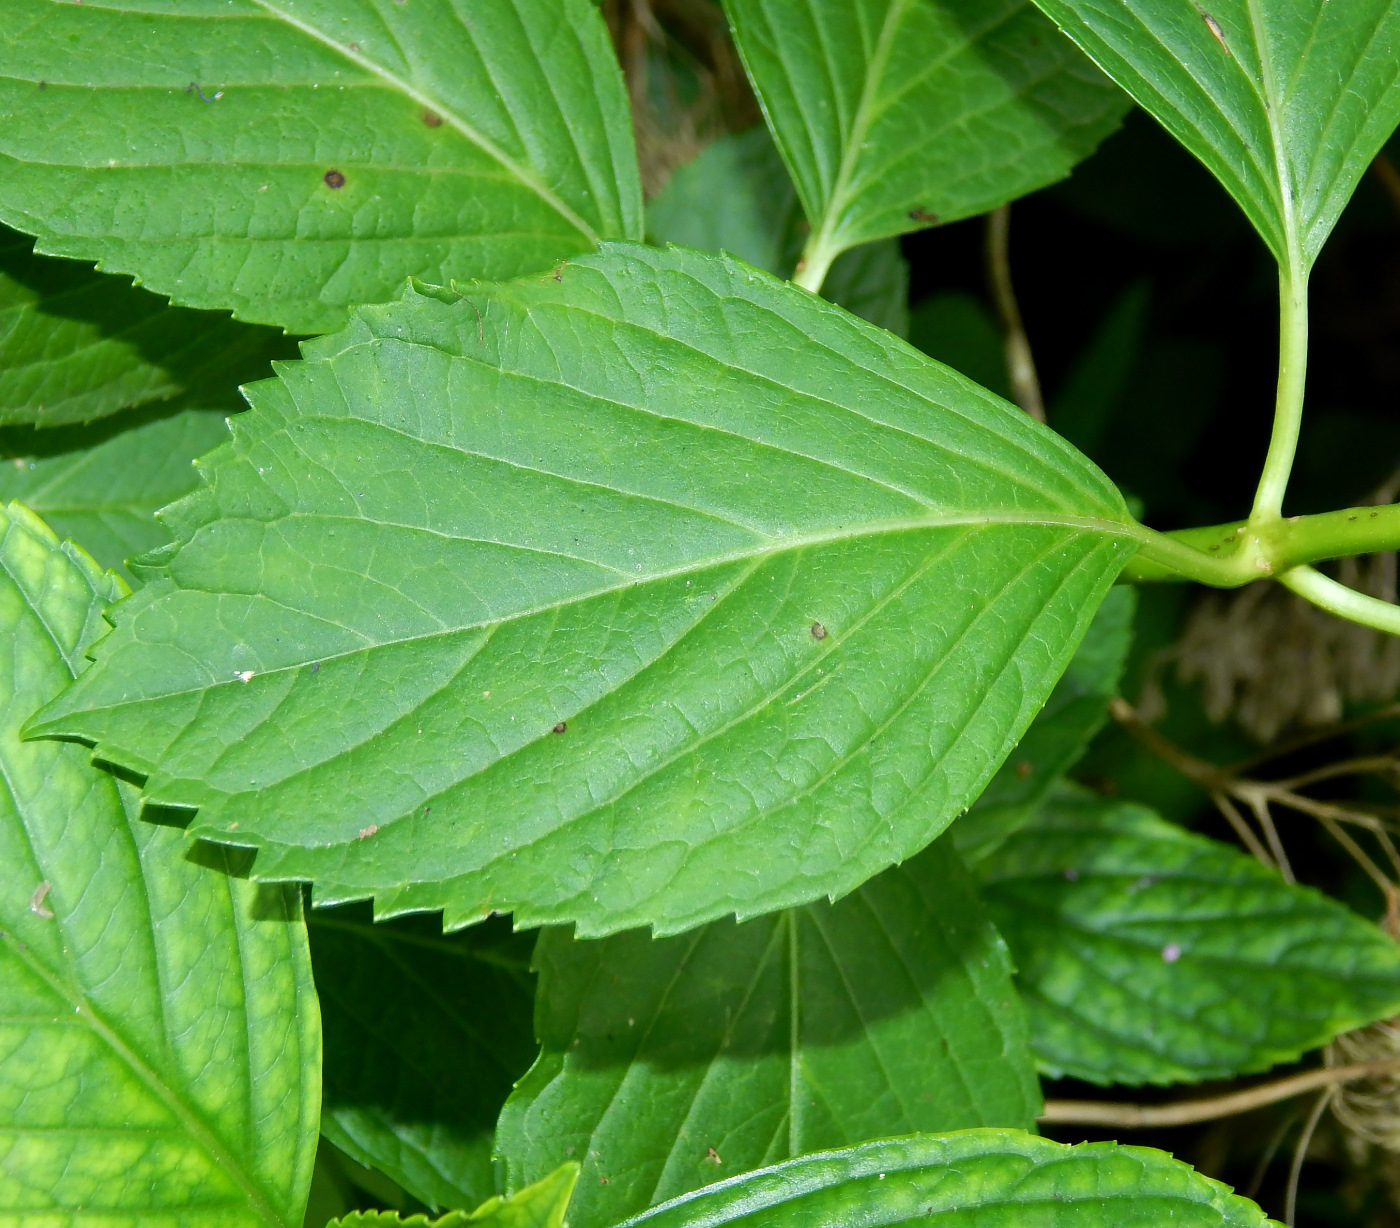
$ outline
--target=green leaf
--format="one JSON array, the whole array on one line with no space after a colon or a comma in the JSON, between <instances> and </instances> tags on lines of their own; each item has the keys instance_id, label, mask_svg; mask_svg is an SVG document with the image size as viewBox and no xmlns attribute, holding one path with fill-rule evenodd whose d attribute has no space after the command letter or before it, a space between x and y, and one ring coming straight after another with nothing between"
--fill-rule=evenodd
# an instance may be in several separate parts
<instances>
[{"instance_id":1,"label":"green leaf","mask_svg":"<svg viewBox=\"0 0 1400 1228\"><path fill-rule=\"evenodd\" d=\"M1026 0L727 0L737 44L813 230L808 260L824 267L837 253L864 242L978 214L1062 177L1118 125L1128 101Z\"/></svg>"},{"instance_id":2,"label":"green leaf","mask_svg":"<svg viewBox=\"0 0 1400 1228\"><path fill-rule=\"evenodd\" d=\"M1285 883L1277 874L1229 846L1190 833L1135 804L1107 802L1084 790L1067 788L1037 818L980 865L985 900L1011 948L1032 1023L1035 1049L1045 1071L1106 1083L1158 1083L1223 1077L1293 1060L1342 1032L1400 1011L1400 946L1376 927L1314 889Z\"/></svg>"},{"instance_id":3,"label":"green leaf","mask_svg":"<svg viewBox=\"0 0 1400 1228\"><path fill-rule=\"evenodd\" d=\"M376 1211L356 1212L330 1222L329 1228L467 1228L468 1224L480 1228L566 1228L565 1214L579 1173L579 1165L570 1161L545 1177L508 1198L493 1197L472 1212L455 1210L435 1219L420 1214L402 1218L398 1213Z\"/></svg>"},{"instance_id":4,"label":"green leaf","mask_svg":"<svg viewBox=\"0 0 1400 1228\"><path fill-rule=\"evenodd\" d=\"M1400 0L1206 0L1037 0L1041 8L1122 86L1213 172L1237 201L1282 264L1307 271L1371 159L1400 123L1400 79L1395 52L1400 45Z\"/></svg>"},{"instance_id":5,"label":"green leaf","mask_svg":"<svg viewBox=\"0 0 1400 1228\"><path fill-rule=\"evenodd\" d=\"M530 1024L533 999L527 946L516 953L519 942L495 929L444 937L438 918L416 918L376 925L360 920L356 913L313 913L309 920L312 955L321 999L325 1044L322 1133L353 1160L381 1171L428 1207L472 1207L496 1190L491 1154L496 1117L515 1083L537 1055Z\"/></svg>"},{"instance_id":6,"label":"green leaf","mask_svg":"<svg viewBox=\"0 0 1400 1228\"><path fill-rule=\"evenodd\" d=\"M656 243L676 243L711 252L727 252L775 275L790 277L802 252L804 227L793 184L766 128L759 126L742 133L720 137L674 173L666 186L647 207L647 235ZM895 240L884 240L857 248L837 258L821 289L823 296L861 317L902 337L909 333L909 269Z\"/></svg>"},{"instance_id":7,"label":"green leaf","mask_svg":"<svg viewBox=\"0 0 1400 1228\"><path fill-rule=\"evenodd\" d=\"M230 308L240 318L309 333L340 327L349 305L390 299L410 274L443 283L452 278L516 276L594 247L599 237L640 238L640 190L625 93L603 20L590 0L474 0L468 13L453 0L379 6L370 0L191 0L174 10L139 2L54 6L46 0L10 0L0 44L0 220L37 236L40 251L97 261L186 306Z\"/></svg>"},{"instance_id":8,"label":"green leaf","mask_svg":"<svg viewBox=\"0 0 1400 1228\"><path fill-rule=\"evenodd\" d=\"M134 790L92 767L83 749L56 742L20 742L17 729L29 714L68 685L120 584L21 507L0 508L0 621L6 645L0 669L0 764L7 787L0 802L0 1042L0 1218L21 1227L94 1221L300 1228L315 1150L320 1078L319 1020L297 891L251 884L229 875L230 853L205 847L191 854L180 830L139 821Z\"/></svg>"},{"instance_id":9,"label":"green leaf","mask_svg":"<svg viewBox=\"0 0 1400 1228\"><path fill-rule=\"evenodd\" d=\"M1131 642L1136 593L1128 587L1115 587L1105 598L1063 676L1011 755L963 818L951 829L958 851L971 863L989 855L1010 832L1030 821L1054 784L1077 762L1106 720L1109 701L1116 695Z\"/></svg>"},{"instance_id":10,"label":"green leaf","mask_svg":"<svg viewBox=\"0 0 1400 1228\"><path fill-rule=\"evenodd\" d=\"M147 775L147 799L199 810L193 832L258 848L257 874L268 879L311 878L322 903L374 896L380 914L444 908L449 929L507 910L520 926L576 921L583 937L649 924L671 934L734 912L741 918L846 892L929 843L977 794L1048 695L1138 533L1112 484L1068 445L1012 407L821 299L724 258L620 244L546 277L361 310L352 329L307 346L307 360L250 390L255 409L232 420L235 441L204 466L210 484L166 514L178 540L146 586L120 606L96 664L33 728L97 743L101 757Z\"/></svg>"},{"instance_id":11,"label":"green leaf","mask_svg":"<svg viewBox=\"0 0 1400 1228\"><path fill-rule=\"evenodd\" d=\"M70 428L41 431L25 428L0 429L0 454L11 463L0 463L0 500L17 499L44 517L59 535L82 541L100 565L116 570L130 581L125 561L171 542L171 535L155 513L197 488L196 459L230 438L223 411L191 410L159 416L144 410L107 421L99 428Z\"/></svg>"},{"instance_id":12,"label":"green leaf","mask_svg":"<svg viewBox=\"0 0 1400 1228\"><path fill-rule=\"evenodd\" d=\"M625 1222L617 1228L712 1228L733 1223L748 1228L848 1228L852 1225L938 1224L939 1228L1156 1228L1168 1222L1175 1228L1262 1228L1272 1224L1253 1203L1157 1150L1096 1142L1070 1147L1014 1130L978 1129L951 1134L888 1140L796 1159L688 1194Z\"/></svg>"},{"instance_id":13,"label":"green leaf","mask_svg":"<svg viewBox=\"0 0 1400 1228\"><path fill-rule=\"evenodd\" d=\"M837 903L787 910L739 925L724 920L674 938L655 940L636 930L598 942L577 941L561 928L543 931L535 957L541 976L535 1023L544 1051L503 1112L496 1145L507 1163L508 1186L522 1184L574 1155L584 1162L581 1186L569 1216L575 1228L597 1228L722 1177L809 1152L899 1134L987 1125L1031 1127L1042 1103L1004 944L982 914L975 890L947 841L939 841L906 864L886 871Z\"/></svg>"},{"instance_id":14,"label":"green leaf","mask_svg":"<svg viewBox=\"0 0 1400 1228\"><path fill-rule=\"evenodd\" d=\"M0 427L24 423L51 427L99 419L129 407L182 395L199 397L203 404L241 408L235 385L266 374L269 360L295 356L293 344L276 330L241 324L223 314L173 308L163 299L83 264L33 255L31 239L0 226Z\"/></svg>"}]
</instances>

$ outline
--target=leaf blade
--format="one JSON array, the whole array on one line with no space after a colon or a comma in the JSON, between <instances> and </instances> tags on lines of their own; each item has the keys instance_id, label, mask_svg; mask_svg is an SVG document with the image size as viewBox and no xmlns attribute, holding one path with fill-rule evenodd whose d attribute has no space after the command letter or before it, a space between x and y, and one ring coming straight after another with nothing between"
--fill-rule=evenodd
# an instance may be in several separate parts
<instances>
[{"instance_id":1,"label":"leaf blade","mask_svg":"<svg viewBox=\"0 0 1400 1228\"><path fill-rule=\"evenodd\" d=\"M1071 788L1050 803L1035 824L1014 835L980 865L985 901L1011 947L1043 1069L1103 1083L1193 1081L1254 1071L1294 1059L1344 1031L1393 1013L1400 1007L1400 949L1378 929L1314 890L1287 883L1237 850L1182 830L1141 806L1103 801Z\"/></svg>"},{"instance_id":2,"label":"leaf blade","mask_svg":"<svg viewBox=\"0 0 1400 1228\"><path fill-rule=\"evenodd\" d=\"M734 911L742 917L845 891L927 843L968 802L1032 716L1132 544L1133 527L1113 486L1068 446L1002 402L822 300L721 258L619 245L549 278L474 289L460 301L417 295L311 347L234 422L235 443L210 462L211 484L166 515L180 540L157 577L123 606L97 666L34 727L94 740L103 754L148 776L147 797L200 808L199 833L258 846L260 875L314 879L321 902L375 896L381 914L446 907L449 927L509 907L520 925L576 921L585 935L649 924L672 933ZM239 635L176 647L171 638L237 622ZM461 817L508 812L518 817L507 831ZM817 819L828 804L844 817L834 831ZM335 805L350 778L355 808Z\"/></svg>"},{"instance_id":3,"label":"leaf blade","mask_svg":"<svg viewBox=\"0 0 1400 1228\"><path fill-rule=\"evenodd\" d=\"M16 732L26 713L68 682L97 629L114 582L17 504L9 506L0 540L0 601L19 667L6 669L4 733L0 740L8 791L0 801L0 834L12 872L3 882L0 999L6 1041L0 1061L0 1126L9 1142L0 1176L0 1203L11 1215L64 1220L89 1213L222 1216L228 1223L290 1228L299 1223L310 1179L319 1101L319 1024L296 896L242 882L180 858L183 841L178 831L138 821L134 793L58 744L20 743ZM211 860L228 869L221 850Z\"/></svg>"},{"instance_id":4,"label":"leaf blade","mask_svg":"<svg viewBox=\"0 0 1400 1228\"><path fill-rule=\"evenodd\" d=\"M820 903L736 925L722 921L674 938L654 941L635 931L597 942L577 941L560 929L543 932L535 958L541 974L536 1019L543 1052L503 1110L496 1140L510 1186L529 1181L570 1154L585 1158L569 1220L580 1228L606 1225L724 1176L815 1151L918 1130L932 1132L982 1125L1032 1125L1041 1103L1004 945L984 917L965 871L946 842L937 842L914 859L879 875L836 904Z\"/></svg>"},{"instance_id":5,"label":"leaf blade","mask_svg":"<svg viewBox=\"0 0 1400 1228\"><path fill-rule=\"evenodd\" d=\"M339 327L350 304L389 299L410 274L445 283L453 277L514 277L594 246L599 237L640 237L640 190L622 82L602 20L583 0L500 0L463 14L451 0L380 11L370 3L335 4L325 0L241 0L235 5L202 5L171 14L109 8L66 11L27 2L13 16L25 35L0 42L0 114L6 115L0 217L37 235L43 251L98 261L187 306L228 308L242 319L313 333ZM90 122L97 89L102 89L103 121ZM112 60L113 45L134 49L128 58Z\"/></svg>"}]
</instances>

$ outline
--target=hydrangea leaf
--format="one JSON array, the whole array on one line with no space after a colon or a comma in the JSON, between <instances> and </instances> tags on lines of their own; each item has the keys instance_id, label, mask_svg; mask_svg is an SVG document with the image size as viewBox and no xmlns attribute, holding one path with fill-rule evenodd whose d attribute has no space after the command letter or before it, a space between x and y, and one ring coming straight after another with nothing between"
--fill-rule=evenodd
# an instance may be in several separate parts
<instances>
[{"instance_id":1,"label":"hydrangea leaf","mask_svg":"<svg viewBox=\"0 0 1400 1228\"><path fill-rule=\"evenodd\" d=\"M1400 0L1206 0L1036 0L1042 9L1147 110L1208 167L1239 204L1281 263L1301 271L1310 267L1370 161L1400 123Z\"/></svg>"},{"instance_id":2,"label":"hydrangea leaf","mask_svg":"<svg viewBox=\"0 0 1400 1228\"><path fill-rule=\"evenodd\" d=\"M457 1209L435 1219L421 1214L404 1217L397 1212L379 1211L355 1212L330 1221L328 1228L567 1228L565 1217L579 1172L578 1163L568 1162L552 1173L508 1198L497 1196L488 1200L471 1213Z\"/></svg>"},{"instance_id":3,"label":"hydrangea leaf","mask_svg":"<svg viewBox=\"0 0 1400 1228\"><path fill-rule=\"evenodd\" d=\"M100 757L145 775L148 800L197 809L192 831L259 850L255 873L269 880L310 879L323 903L373 896L382 914L443 908L449 928L506 910L522 925L575 922L584 937L650 924L665 933L840 895L930 843L976 796L1047 697L1140 531L1111 483L1067 443L997 398L822 299L719 256L617 244L542 278L429 294L358 311L352 328L306 347L307 360L252 388L253 410L232 420L233 443L200 463L209 485L166 513L177 540L115 617L94 665L31 729L94 742Z\"/></svg>"},{"instance_id":4,"label":"hydrangea leaf","mask_svg":"<svg viewBox=\"0 0 1400 1228\"><path fill-rule=\"evenodd\" d=\"M813 1151L918 1131L933 1132L983 1125L1031 1127L1042 1103L1005 946L983 915L975 890L948 841L942 839L904 865L887 870L838 902L787 910L737 925L724 920L676 937L654 940L637 930L599 941L578 941L561 928L543 931L536 954L540 983L535 1022L543 1053L506 1105L496 1139L511 1186L530 1180L572 1155L582 1159L581 1183L569 1216L574 1228L603 1228L626 1216L712 1181Z\"/></svg>"},{"instance_id":5,"label":"hydrangea leaf","mask_svg":"<svg viewBox=\"0 0 1400 1228\"><path fill-rule=\"evenodd\" d=\"M1065 786L1037 818L978 866L988 907L1011 948L1043 1070L1107 1084L1205 1080L1258 1070L1291 1060L1346 1031L1400 1011L1400 945L1376 927L1312 888L1286 883L1273 871L1228 845L1192 834L1136 804L1108 802L1075 786Z\"/></svg>"},{"instance_id":6,"label":"hydrangea leaf","mask_svg":"<svg viewBox=\"0 0 1400 1228\"><path fill-rule=\"evenodd\" d=\"M206 405L241 409L236 384L266 374L269 360L295 356L293 343L276 330L239 323L221 312L199 312L170 306L166 300L132 285L127 279L105 275L82 263L34 255L32 239L0 226L0 428L20 424L53 427L99 419L137 405L179 397Z\"/></svg>"},{"instance_id":7,"label":"hydrangea leaf","mask_svg":"<svg viewBox=\"0 0 1400 1228\"><path fill-rule=\"evenodd\" d=\"M382 6L371 0L190 0L175 8L130 0L89 6L10 0L0 41L0 221L38 237L41 252L92 260L188 307L228 308L241 319L310 334L340 327L350 305L391 299L409 274L430 279L515 276L594 247L600 237L640 238L641 198L626 95L604 23L590 0L424 0Z\"/></svg>"},{"instance_id":8,"label":"hydrangea leaf","mask_svg":"<svg viewBox=\"0 0 1400 1228\"><path fill-rule=\"evenodd\" d=\"M949 1134L895 1139L803 1157L725 1181L681 1197L624 1222L618 1228L788 1228L846 1228L854 1224L938 1224L940 1228L1156 1228L1278 1228L1252 1203L1160 1151L1101 1142L1069 1147L1019 1131L982 1128Z\"/></svg>"},{"instance_id":9,"label":"hydrangea leaf","mask_svg":"<svg viewBox=\"0 0 1400 1228\"><path fill-rule=\"evenodd\" d=\"M471 1208L495 1193L492 1147L496 1118L512 1087L537 1056L530 1023L533 1000L529 936L502 936L497 925L445 937L436 918L408 918L374 926L355 909L313 913L309 920L312 956L321 996L325 1044L322 1134L355 1161L383 1173L429 1208Z\"/></svg>"},{"instance_id":10,"label":"hydrangea leaf","mask_svg":"<svg viewBox=\"0 0 1400 1228\"><path fill-rule=\"evenodd\" d=\"M69 683L120 584L15 503L0 511L0 619L7 648L0 660L0 759L7 787L0 805L0 1098L0 1218L13 1224L174 1223L225 1228L300 1228L314 1161L320 1089L319 1018L297 891L248 883L227 873L236 854L206 847L192 855L180 830L140 821L135 791L93 767L83 749L62 743L21 741L17 730L30 713Z\"/></svg>"},{"instance_id":11,"label":"hydrangea leaf","mask_svg":"<svg viewBox=\"0 0 1400 1228\"><path fill-rule=\"evenodd\" d=\"M1129 101L1027 0L726 0L735 39L813 231L807 259L825 266L839 253L858 244L978 214L1061 178L1119 124Z\"/></svg>"},{"instance_id":12,"label":"hydrangea leaf","mask_svg":"<svg viewBox=\"0 0 1400 1228\"><path fill-rule=\"evenodd\" d=\"M157 516L158 510L191 492L199 485L194 460L229 439L225 412L206 410L188 410L157 415L145 410L108 420L99 426L38 431L27 427L0 431L0 477L0 499L16 499L44 518L58 534L81 541L98 563L135 583L125 565L128 560L169 543L171 535Z\"/></svg>"}]
</instances>

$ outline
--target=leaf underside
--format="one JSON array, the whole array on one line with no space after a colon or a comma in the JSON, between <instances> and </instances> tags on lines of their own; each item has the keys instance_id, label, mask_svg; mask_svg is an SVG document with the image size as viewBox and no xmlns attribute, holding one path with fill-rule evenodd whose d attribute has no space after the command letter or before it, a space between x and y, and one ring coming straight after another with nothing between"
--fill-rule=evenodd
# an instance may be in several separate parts
<instances>
[{"instance_id":1,"label":"leaf underside","mask_svg":"<svg viewBox=\"0 0 1400 1228\"><path fill-rule=\"evenodd\" d=\"M173 307L159 297L76 262L33 255L31 239L0 226L0 428L22 424L55 427L107 417L129 407L180 397L183 404L240 409L237 383L266 374L268 361L296 356L293 342L276 330L235 322L222 313L199 312Z\"/></svg>"},{"instance_id":2,"label":"leaf underside","mask_svg":"<svg viewBox=\"0 0 1400 1228\"><path fill-rule=\"evenodd\" d=\"M780 912L739 925L724 920L673 938L654 940L637 930L599 941L578 941L561 928L543 932L535 957L541 977L535 1020L543 1054L507 1104L496 1139L512 1186L530 1181L571 1154L583 1159L581 1182L569 1215L574 1228L599 1228L698 1186L808 1152L914 1132L946 1131L976 1125L1031 1126L1041 1104L1025 1024L1004 945L985 919L967 874L946 840L869 881L840 901Z\"/></svg>"},{"instance_id":3,"label":"leaf underside","mask_svg":"<svg viewBox=\"0 0 1400 1228\"><path fill-rule=\"evenodd\" d=\"M1160 1151L1101 1142L1070 1147L1015 1130L976 1129L951 1134L894 1139L797 1159L695 1192L626 1221L618 1228L712 1228L733 1223L748 1228L845 1228L857 1224L929 1224L960 1228L1157 1228L1264 1228L1271 1224L1257 1206Z\"/></svg>"},{"instance_id":4,"label":"leaf underside","mask_svg":"<svg viewBox=\"0 0 1400 1228\"><path fill-rule=\"evenodd\" d=\"M190 857L180 831L139 821L135 791L92 767L82 749L56 742L20 742L17 729L27 715L66 685L101 623L101 607L115 595L114 582L17 504L0 511L0 620L7 649L0 657L0 693L3 697L0 762L7 787L0 803L0 1049L0 1218L17 1225L174 1224L299 1228L314 1159L319 1100L319 1021L297 894L229 877L226 852L205 849L209 868Z\"/></svg>"},{"instance_id":5,"label":"leaf underside","mask_svg":"<svg viewBox=\"0 0 1400 1228\"><path fill-rule=\"evenodd\" d=\"M575 921L584 937L650 923L663 933L841 894L928 844L976 795L1046 698L1132 544L1122 497L1083 456L1010 406L823 300L721 257L619 245L548 276L361 310L352 329L306 347L307 360L250 390L254 410L231 421L235 441L200 464L210 484L165 514L177 540L140 592L119 607L96 664L33 728L94 742L102 758L147 775L147 799L199 809L192 832L259 848L256 874L268 879L311 879L322 903L374 896L381 914L443 908L450 928L505 910L521 925Z\"/></svg>"},{"instance_id":6,"label":"leaf underside","mask_svg":"<svg viewBox=\"0 0 1400 1228\"><path fill-rule=\"evenodd\" d=\"M641 199L626 96L604 23L590 0L425 0L381 6L372 0L191 0L170 12L148 4L54 5L44 0L10 0L0 47L0 220L36 236L42 252L95 260L186 306L231 309L239 318L309 333L339 328L350 305L390 299L410 274L427 278L512 277L594 247L599 237L640 238Z\"/></svg>"},{"instance_id":7,"label":"leaf underside","mask_svg":"<svg viewBox=\"0 0 1400 1228\"><path fill-rule=\"evenodd\" d=\"M1040 7L1148 111L1207 166L1234 197L1279 260L1303 271L1310 267L1370 161L1400 123L1400 0L1211 0L1203 5L1193 0L1036 0Z\"/></svg>"},{"instance_id":8,"label":"leaf underside","mask_svg":"<svg viewBox=\"0 0 1400 1228\"><path fill-rule=\"evenodd\" d=\"M358 909L312 913L308 927L322 1010L325 1045L322 1133L353 1160L383 1172L426 1206L468 1208L483 1202L496 1191L491 1155L496 1118L515 1081L528 1069L537 1052L531 1029L532 994L528 936L501 936L503 921L459 935L443 936L436 918L407 918L374 926Z\"/></svg>"},{"instance_id":9,"label":"leaf underside","mask_svg":"<svg viewBox=\"0 0 1400 1228\"><path fill-rule=\"evenodd\" d=\"M145 410L107 420L101 428L71 428L37 432L28 428L0 429L0 456L11 463L0 463L0 500L18 500L44 519L60 536L79 540L101 566L118 571L128 583L135 581L125 567L126 561L170 542L171 535L156 515L159 509L193 491L199 485L194 460L229 439L224 412L208 410L156 411Z\"/></svg>"},{"instance_id":10,"label":"leaf underside","mask_svg":"<svg viewBox=\"0 0 1400 1228\"><path fill-rule=\"evenodd\" d=\"M1204 1080L1253 1071L1296 1059L1339 1033L1400 1011L1400 947L1378 928L1311 888L1284 883L1276 873L1229 846L1190 833L1134 804L1107 802L1078 788L1066 788L1037 818L979 865L987 904L1011 948L1030 1015L1036 1052L1045 1070L1107 1084Z\"/></svg>"},{"instance_id":11,"label":"leaf underside","mask_svg":"<svg viewBox=\"0 0 1400 1228\"><path fill-rule=\"evenodd\" d=\"M327 1228L567 1228L565 1217L578 1175L578 1164L570 1162L509 1198L493 1197L471 1212L455 1210L435 1219L421 1214L402 1217L398 1212L376 1211L355 1212L331 1221Z\"/></svg>"},{"instance_id":12,"label":"leaf underside","mask_svg":"<svg viewBox=\"0 0 1400 1228\"><path fill-rule=\"evenodd\" d=\"M1117 126L1129 103L1027 0L853 0L835 5L808 0L726 0L735 38L813 230L832 251L981 213L1061 178Z\"/></svg>"}]
</instances>

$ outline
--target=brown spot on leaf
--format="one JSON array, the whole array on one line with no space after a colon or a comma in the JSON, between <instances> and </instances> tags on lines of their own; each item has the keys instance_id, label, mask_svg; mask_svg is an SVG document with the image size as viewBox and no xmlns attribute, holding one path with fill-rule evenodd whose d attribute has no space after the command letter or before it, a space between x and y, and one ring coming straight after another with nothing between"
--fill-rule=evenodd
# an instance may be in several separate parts
<instances>
[{"instance_id":1,"label":"brown spot on leaf","mask_svg":"<svg viewBox=\"0 0 1400 1228\"><path fill-rule=\"evenodd\" d=\"M1033 770L1033 766L1029 760L1022 760L1016 763L1015 768L1016 775L1023 780L1030 777Z\"/></svg>"},{"instance_id":2,"label":"brown spot on leaf","mask_svg":"<svg viewBox=\"0 0 1400 1228\"><path fill-rule=\"evenodd\" d=\"M421 118L423 123L430 128L436 128L441 126L443 122L442 117L436 113L430 110L425 110L422 114Z\"/></svg>"},{"instance_id":3,"label":"brown spot on leaf","mask_svg":"<svg viewBox=\"0 0 1400 1228\"><path fill-rule=\"evenodd\" d=\"M922 207L917 207L910 210L908 215L910 219L925 225L936 225L940 220L938 215Z\"/></svg>"},{"instance_id":4,"label":"brown spot on leaf","mask_svg":"<svg viewBox=\"0 0 1400 1228\"><path fill-rule=\"evenodd\" d=\"M332 189L338 190L344 186L346 182L344 174L337 169L332 168L327 171L323 177L325 184Z\"/></svg>"},{"instance_id":5,"label":"brown spot on leaf","mask_svg":"<svg viewBox=\"0 0 1400 1228\"><path fill-rule=\"evenodd\" d=\"M363 840L370 838L378 832L379 828L377 824L372 824L358 831L358 839Z\"/></svg>"},{"instance_id":6,"label":"brown spot on leaf","mask_svg":"<svg viewBox=\"0 0 1400 1228\"><path fill-rule=\"evenodd\" d=\"M813 638L819 641L824 640L828 634L827 630L821 622L813 622L810 628L810 632Z\"/></svg>"},{"instance_id":7,"label":"brown spot on leaf","mask_svg":"<svg viewBox=\"0 0 1400 1228\"><path fill-rule=\"evenodd\" d=\"M722 1160L720 1155L714 1147L711 1146L707 1148L705 1159L713 1163L717 1166L722 1165Z\"/></svg>"},{"instance_id":8,"label":"brown spot on leaf","mask_svg":"<svg viewBox=\"0 0 1400 1228\"><path fill-rule=\"evenodd\" d=\"M552 732L556 734L562 734L566 732L567 728L567 722L561 721L553 726Z\"/></svg>"}]
</instances>

